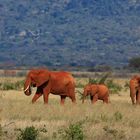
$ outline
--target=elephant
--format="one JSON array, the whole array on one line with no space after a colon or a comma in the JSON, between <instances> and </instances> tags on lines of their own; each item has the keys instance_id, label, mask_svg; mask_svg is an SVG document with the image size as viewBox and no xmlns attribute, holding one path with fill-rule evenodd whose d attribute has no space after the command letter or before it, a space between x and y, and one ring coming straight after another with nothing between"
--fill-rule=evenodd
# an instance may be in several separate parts
<instances>
[{"instance_id":1,"label":"elephant","mask_svg":"<svg viewBox=\"0 0 140 140\"><path fill-rule=\"evenodd\" d=\"M103 103L107 103L108 105L109 101L109 91L108 87L102 84L88 84L84 87L83 98L82 103L84 103L85 97L89 95L90 95L91 103L93 104L98 100L103 100Z\"/></svg>"},{"instance_id":2,"label":"elephant","mask_svg":"<svg viewBox=\"0 0 140 140\"><path fill-rule=\"evenodd\" d=\"M65 101L65 98L68 97L72 100L73 103L76 103L75 92L75 80L71 74L67 72L61 71L56 71L58 72L52 71L47 70L49 69L34 69L29 71L25 80L24 87L24 91L25 95L30 96L32 92L31 91L31 87L37 87L36 93L32 99L32 103L36 102L36 101L39 97L43 95L45 105L46 104L48 104L48 97L50 93L54 94L55 95L59 95L61 98L61 102L59 102L63 105Z\"/></svg>"},{"instance_id":3,"label":"elephant","mask_svg":"<svg viewBox=\"0 0 140 140\"><path fill-rule=\"evenodd\" d=\"M129 84L130 90L130 95L133 106L135 104L140 104L140 75L138 76L139 75L134 75L130 80Z\"/></svg>"}]
</instances>

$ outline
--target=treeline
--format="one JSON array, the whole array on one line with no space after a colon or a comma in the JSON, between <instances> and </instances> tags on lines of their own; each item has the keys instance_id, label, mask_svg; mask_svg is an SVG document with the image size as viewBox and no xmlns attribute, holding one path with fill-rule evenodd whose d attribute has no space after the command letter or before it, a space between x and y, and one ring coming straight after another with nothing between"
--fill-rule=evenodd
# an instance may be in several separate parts
<instances>
[{"instance_id":1,"label":"treeline","mask_svg":"<svg viewBox=\"0 0 140 140\"><path fill-rule=\"evenodd\" d=\"M13 66L33 66L51 66L49 67L59 66L57 67L64 66L75 67L80 66L95 67L99 65L105 65L115 67L122 67L128 64L128 60L133 57L139 55L138 52L140 52L139 28L140 22L140 3L139 1L125 0L126 1L118 0L70 0L66 1L62 0L54 1L50 0L44 1L32 0L28 1L2 0L0 2L0 26L1 30L0 39L0 66L2 67L9 63Z\"/></svg>"}]
</instances>

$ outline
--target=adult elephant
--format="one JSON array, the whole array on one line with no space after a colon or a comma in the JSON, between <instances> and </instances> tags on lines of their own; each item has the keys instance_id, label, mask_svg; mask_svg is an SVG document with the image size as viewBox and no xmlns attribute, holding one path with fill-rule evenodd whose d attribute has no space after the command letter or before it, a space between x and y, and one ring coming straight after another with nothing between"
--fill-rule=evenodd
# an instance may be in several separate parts
<instances>
[{"instance_id":1,"label":"adult elephant","mask_svg":"<svg viewBox=\"0 0 140 140\"><path fill-rule=\"evenodd\" d=\"M132 102L132 104L140 104L140 76L136 75L132 77L130 81L130 85L129 83L130 87L130 95Z\"/></svg>"},{"instance_id":2,"label":"adult elephant","mask_svg":"<svg viewBox=\"0 0 140 140\"><path fill-rule=\"evenodd\" d=\"M88 84L84 87L83 98L82 103L84 103L85 97L89 95L90 95L91 103L93 103L93 104L98 100L103 100L104 103L109 103L109 91L108 87L102 84Z\"/></svg>"},{"instance_id":3,"label":"adult elephant","mask_svg":"<svg viewBox=\"0 0 140 140\"><path fill-rule=\"evenodd\" d=\"M37 87L37 90L32 100L32 103L36 102L37 99L42 95L43 95L45 105L46 104L48 103L48 97L50 93L57 95L59 95L61 98L61 104L65 104L64 103L66 97L72 98L71 99L74 104L76 102L75 93L75 81L73 77L70 73L66 72L57 72L49 71L46 69L33 69L35 70L30 70L28 74L27 75L24 86L24 93L29 96L30 94L31 96L31 86L36 87Z\"/></svg>"}]
</instances>

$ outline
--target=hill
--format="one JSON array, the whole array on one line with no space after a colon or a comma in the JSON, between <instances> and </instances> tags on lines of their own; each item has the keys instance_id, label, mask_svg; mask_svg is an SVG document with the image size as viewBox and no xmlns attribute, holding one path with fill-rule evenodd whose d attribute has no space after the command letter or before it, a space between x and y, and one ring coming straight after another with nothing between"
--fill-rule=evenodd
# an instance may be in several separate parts
<instances>
[{"instance_id":1,"label":"hill","mask_svg":"<svg viewBox=\"0 0 140 140\"><path fill-rule=\"evenodd\" d=\"M19 1L11 0L1 0L0 3L0 66L48 66L85 66L108 65L115 67L121 67L128 64L129 59L133 57L139 56L140 48L140 1L136 0L73 0L40 0L31 0L27 1L17 0Z\"/></svg>"}]
</instances>

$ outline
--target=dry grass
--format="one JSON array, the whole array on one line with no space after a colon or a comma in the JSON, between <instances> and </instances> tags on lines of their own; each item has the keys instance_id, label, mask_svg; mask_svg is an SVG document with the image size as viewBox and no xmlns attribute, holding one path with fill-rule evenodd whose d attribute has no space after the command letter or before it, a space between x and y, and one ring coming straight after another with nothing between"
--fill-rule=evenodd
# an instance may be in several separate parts
<instances>
[{"instance_id":1,"label":"dry grass","mask_svg":"<svg viewBox=\"0 0 140 140\"><path fill-rule=\"evenodd\" d=\"M65 127L72 123L75 123L79 121L83 121L83 130L86 137L84 138L87 140L110 140L114 139L133 140L139 140L140 136L140 106L132 106L131 101L129 95L129 91L122 91L120 95L111 95L110 97L111 103L108 105L102 103L102 102L98 101L95 105L91 105L89 101L87 101L82 105L77 94L77 104L73 105L69 99L66 100L66 104L62 107L59 103L60 97L58 96L50 95L49 100L49 105L44 105L42 96L36 104L31 104L31 99L33 95L28 97L24 95L23 91L0 91L0 122L2 129L3 133L0 137L1 140L7 139L11 139L15 140L19 132L15 130L19 128L24 128L28 126L34 126L38 129L45 126L47 133L40 133L40 139L47 139L52 140L55 132L56 135L60 128ZM116 82L123 84L128 79L116 79ZM84 84L86 84L88 80L86 79L76 79L79 81L83 81Z\"/></svg>"}]
</instances>

